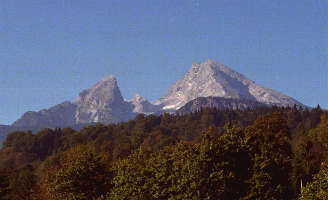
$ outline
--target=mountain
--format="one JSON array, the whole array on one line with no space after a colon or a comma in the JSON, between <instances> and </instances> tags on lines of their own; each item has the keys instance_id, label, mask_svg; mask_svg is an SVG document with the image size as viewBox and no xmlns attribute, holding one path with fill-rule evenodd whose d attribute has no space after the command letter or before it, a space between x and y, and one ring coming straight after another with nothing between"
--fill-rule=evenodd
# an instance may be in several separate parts
<instances>
[{"instance_id":1,"label":"mountain","mask_svg":"<svg viewBox=\"0 0 328 200\"><path fill-rule=\"evenodd\" d=\"M60 127L64 127L71 126L75 124L74 116L76 111L77 106L74 104L68 101L62 103L52 107L49 109L44 109L38 112L30 111L27 112L23 114L24 115L12 124L13 127L21 128L28 127L41 127L39 126L51 128Z\"/></svg>"},{"instance_id":2,"label":"mountain","mask_svg":"<svg viewBox=\"0 0 328 200\"><path fill-rule=\"evenodd\" d=\"M131 100L129 100L129 104L130 102L133 106L134 107L133 112L135 113L152 114L156 113L161 112L161 106L157 106L150 103L150 102L143 98L138 94Z\"/></svg>"},{"instance_id":3,"label":"mountain","mask_svg":"<svg viewBox=\"0 0 328 200\"><path fill-rule=\"evenodd\" d=\"M77 110L75 116L76 123L90 123L94 122L109 123L124 121L131 119L135 116L133 113L133 106L124 100L118 87L116 78L113 76L109 76L104 78L99 82L91 88L80 93L75 103L77 106Z\"/></svg>"},{"instance_id":4,"label":"mountain","mask_svg":"<svg viewBox=\"0 0 328 200\"><path fill-rule=\"evenodd\" d=\"M10 126L0 126L0 133L15 130L29 130L36 131L44 128L69 127L80 127L83 125L100 122L103 123L111 123L129 120L137 114L133 113L134 107L131 103L124 101L124 100L118 87L116 79L112 76L108 76L99 81L99 82L89 89L82 91L75 102L66 101L60 104L54 106L48 109L44 109L38 112L30 111L24 113L22 117L17 120Z\"/></svg>"},{"instance_id":5,"label":"mountain","mask_svg":"<svg viewBox=\"0 0 328 200\"><path fill-rule=\"evenodd\" d=\"M0 148L2 145L2 143L5 139L8 133L12 131L11 126L5 125L0 125Z\"/></svg>"},{"instance_id":6,"label":"mountain","mask_svg":"<svg viewBox=\"0 0 328 200\"><path fill-rule=\"evenodd\" d=\"M161 105L164 110L176 110L180 108L190 101L200 97L210 97L208 96L241 99L246 99L260 102L265 104L281 106L294 105L303 105L291 97L290 97L270 89L265 88L248 79L244 76L226 66L211 60L208 60L203 63L194 63L189 72L185 75L183 79L177 82L171 86L165 96L154 103L156 105Z\"/></svg>"},{"instance_id":7,"label":"mountain","mask_svg":"<svg viewBox=\"0 0 328 200\"><path fill-rule=\"evenodd\" d=\"M30 111L27 112L10 126L6 126L4 125L0 126L0 146L6 135L10 132L20 130L24 131L29 130L35 132L45 128L58 128L71 127L77 129L79 129L86 125L92 124L100 122L105 124L126 121L133 118L138 114L134 112L134 110L144 110L140 108L136 109L134 104L131 103L124 100L118 87L116 78L113 76L108 76L101 80L89 89L82 91L75 102L66 101L60 104L54 106L48 109L44 109L38 112ZM144 106L148 111L152 106L147 104L145 100L142 101L138 99L138 102Z\"/></svg>"},{"instance_id":8,"label":"mountain","mask_svg":"<svg viewBox=\"0 0 328 200\"><path fill-rule=\"evenodd\" d=\"M133 113L134 106L124 100L118 87L116 78L113 76L108 76L101 80L89 89L82 91L78 96L76 101L74 103L67 101L50 108L51 109L45 109L37 112L29 111L23 114L23 116L12 124L13 127L22 128L27 127L31 127L34 129L41 126L50 128L61 127L75 126L79 124L102 123L113 123L132 119L136 114Z\"/></svg>"},{"instance_id":9,"label":"mountain","mask_svg":"<svg viewBox=\"0 0 328 200\"><path fill-rule=\"evenodd\" d=\"M266 107L269 105L252 100L246 99L222 98L224 97L199 97L189 102L182 107L177 110L176 113L180 115L183 115L191 113L197 111L202 110L200 109L208 107L211 108L215 108L219 110L237 110L254 109L260 107Z\"/></svg>"},{"instance_id":10,"label":"mountain","mask_svg":"<svg viewBox=\"0 0 328 200\"><path fill-rule=\"evenodd\" d=\"M114 76L109 76L102 79L92 87L81 92L74 103L67 101L47 109L36 112L32 111L27 112L10 126L0 126L0 143L2 138L11 131L20 130L31 130L34 132L46 128L65 127L80 128L86 125L96 123L114 123L133 119L138 113L149 114L158 114L164 112L172 112L188 113L207 106L222 109L233 108L243 109L247 107L252 107L261 106L261 104L283 106L303 105L292 98L275 91L258 85L237 72L221 64L208 59L205 63L194 63L189 71L182 79L171 86L164 97L152 103L143 98L138 94L131 100L124 100ZM198 98L200 97L210 97L208 98Z\"/></svg>"}]
</instances>

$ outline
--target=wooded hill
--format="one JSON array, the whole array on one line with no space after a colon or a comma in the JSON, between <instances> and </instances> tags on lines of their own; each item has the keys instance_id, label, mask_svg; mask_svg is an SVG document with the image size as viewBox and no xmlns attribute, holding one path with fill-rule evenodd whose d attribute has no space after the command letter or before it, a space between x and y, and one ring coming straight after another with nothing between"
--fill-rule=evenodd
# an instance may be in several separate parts
<instances>
[{"instance_id":1,"label":"wooded hill","mask_svg":"<svg viewBox=\"0 0 328 200\"><path fill-rule=\"evenodd\" d=\"M328 113L319 107L309 110L296 107L291 108L267 107L243 110L221 110L205 108L191 114L183 115L163 114L159 116L150 115L146 116L140 114L133 120L123 123L107 125L98 124L86 127L78 131L71 128L57 129L45 129L35 134L28 132L13 132L7 136L0 153L0 199L18 200L23 199L86 199L225 199L327 199L328 165L327 159L328 141ZM301 194L301 181L303 186Z\"/></svg>"}]
</instances>

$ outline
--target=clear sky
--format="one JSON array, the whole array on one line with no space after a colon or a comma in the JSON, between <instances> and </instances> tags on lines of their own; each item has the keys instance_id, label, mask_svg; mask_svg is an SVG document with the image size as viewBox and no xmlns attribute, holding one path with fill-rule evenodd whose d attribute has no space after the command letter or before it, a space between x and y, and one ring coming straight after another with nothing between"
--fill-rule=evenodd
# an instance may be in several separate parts
<instances>
[{"instance_id":1,"label":"clear sky","mask_svg":"<svg viewBox=\"0 0 328 200\"><path fill-rule=\"evenodd\" d=\"M170 85L182 78L194 61L202 62L210 58L228 66L261 85L279 91L296 99L305 104L312 106L319 104L328 109L328 0L263 0L259 1L249 0L151 0L54 0L0 0L0 124L10 124L28 110L36 111L53 106L66 100L74 101L80 91L89 88L104 76L113 75L117 78L123 96L128 99L138 93L151 101L163 96Z\"/></svg>"}]
</instances>

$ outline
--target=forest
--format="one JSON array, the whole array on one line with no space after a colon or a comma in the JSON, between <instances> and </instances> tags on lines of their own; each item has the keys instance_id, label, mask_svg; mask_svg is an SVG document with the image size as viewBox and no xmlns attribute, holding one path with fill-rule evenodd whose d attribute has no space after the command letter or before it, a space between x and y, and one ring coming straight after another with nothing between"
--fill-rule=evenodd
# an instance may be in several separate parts
<instances>
[{"instance_id":1,"label":"forest","mask_svg":"<svg viewBox=\"0 0 328 200\"><path fill-rule=\"evenodd\" d=\"M214 108L204 108L193 113L182 115L177 114L145 115L140 114L133 120L121 123L105 125L101 124L91 125L78 130L70 128L45 129L36 133L18 131L10 133L7 137L0 152L0 200L86 200L133 199L175 199L262 200L276 199L321 200L328 199L328 112L318 106L312 109L297 107L278 107L274 106L243 110L218 110Z\"/></svg>"}]
</instances>

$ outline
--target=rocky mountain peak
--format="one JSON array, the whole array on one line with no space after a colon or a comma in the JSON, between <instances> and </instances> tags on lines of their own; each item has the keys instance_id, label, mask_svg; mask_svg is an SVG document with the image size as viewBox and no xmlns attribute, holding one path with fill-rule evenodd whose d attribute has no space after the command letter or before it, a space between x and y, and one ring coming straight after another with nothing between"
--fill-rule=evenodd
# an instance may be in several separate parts
<instances>
[{"instance_id":1,"label":"rocky mountain peak","mask_svg":"<svg viewBox=\"0 0 328 200\"><path fill-rule=\"evenodd\" d=\"M248 80L246 77L241 74L222 64L211 59L208 59L208 60L202 63L194 63L189 71L186 75L186 76L190 76L191 74L195 75L193 77L197 78L197 76L207 75L210 78L218 79L223 78L222 75L223 74L230 77L238 80L239 81L247 83L253 81ZM203 78L205 77L200 77Z\"/></svg>"},{"instance_id":2,"label":"rocky mountain peak","mask_svg":"<svg viewBox=\"0 0 328 200\"><path fill-rule=\"evenodd\" d=\"M114 103L124 101L120 91L118 87L116 78L113 76L109 76L102 79L96 84L94 86L87 90L82 91L79 95L76 101L77 104L79 104L87 102L91 103L93 105L101 105L103 106Z\"/></svg>"},{"instance_id":3,"label":"rocky mountain peak","mask_svg":"<svg viewBox=\"0 0 328 200\"><path fill-rule=\"evenodd\" d=\"M138 94L136 94L136 96L128 102L133 106L133 112L136 113L151 114L159 112L161 109L161 107L152 104L147 100L140 95Z\"/></svg>"},{"instance_id":4,"label":"rocky mountain peak","mask_svg":"<svg viewBox=\"0 0 328 200\"><path fill-rule=\"evenodd\" d=\"M124 100L117 84L117 79L113 76L109 76L104 78L92 87L91 88L80 93L75 103L77 104L77 111L75 117L77 123L104 122L102 123L121 121L120 118L125 116L127 112L130 113L129 109L131 109Z\"/></svg>"},{"instance_id":5,"label":"rocky mountain peak","mask_svg":"<svg viewBox=\"0 0 328 200\"><path fill-rule=\"evenodd\" d=\"M174 110L178 109L190 101L199 97L219 97L241 99L247 99L256 101L267 104L272 104L285 106L288 105L301 104L293 99L275 91L257 85L252 81L246 78L246 77L224 65L209 59L202 63L194 63L183 79L177 82L170 87L166 95L154 103L157 105L162 105L164 110Z\"/></svg>"},{"instance_id":6,"label":"rocky mountain peak","mask_svg":"<svg viewBox=\"0 0 328 200\"><path fill-rule=\"evenodd\" d=\"M141 95L137 94L136 94L134 99L132 100L136 102L141 102L146 101Z\"/></svg>"},{"instance_id":7,"label":"rocky mountain peak","mask_svg":"<svg viewBox=\"0 0 328 200\"><path fill-rule=\"evenodd\" d=\"M203 107L215 107L219 109L236 109L253 108L265 105L289 106L298 105L303 105L294 99L275 91L263 87L248 79L244 76L224 65L210 59L202 63L194 63L186 74L183 79L172 85L164 97L156 101L152 104L138 94L131 100L125 101L122 96L116 79L113 75L105 77L89 89L82 91L74 103L68 102L64 102L48 109L44 109L37 112L31 111L27 112L10 126L0 127L6 134L14 130L32 130L36 131L44 128L67 127L81 127L86 124L98 122L105 123L114 123L128 120L134 118L138 113L149 114L158 114L164 112L175 112L179 109L178 113L186 113L195 111ZM0 132L0 143L2 137Z\"/></svg>"},{"instance_id":8,"label":"rocky mountain peak","mask_svg":"<svg viewBox=\"0 0 328 200\"><path fill-rule=\"evenodd\" d=\"M108 75L110 76L107 76L103 78L102 78L100 82L106 82L108 81L113 82L111 81L117 82L116 78L112 75Z\"/></svg>"}]
</instances>

